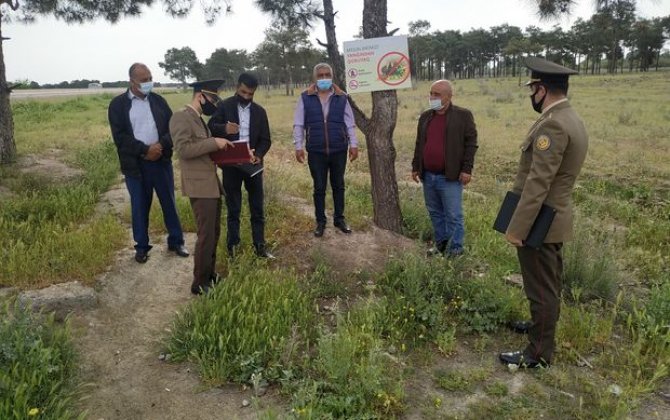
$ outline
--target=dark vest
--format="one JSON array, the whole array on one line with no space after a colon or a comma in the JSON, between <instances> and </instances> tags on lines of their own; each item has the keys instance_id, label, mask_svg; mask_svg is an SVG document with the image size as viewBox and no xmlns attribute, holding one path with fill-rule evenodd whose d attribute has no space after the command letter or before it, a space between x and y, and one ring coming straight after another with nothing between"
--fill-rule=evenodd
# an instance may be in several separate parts
<instances>
[{"instance_id":1,"label":"dark vest","mask_svg":"<svg viewBox=\"0 0 670 420\"><path fill-rule=\"evenodd\" d=\"M306 148L309 153L323 153L327 154L347 151L348 147L348 137L346 127L344 120L344 112L347 101L346 95L334 95L330 98L330 102L327 122L324 122L323 111L320 99L317 94L310 95L303 91L302 96L305 114L306 141Z\"/></svg>"}]
</instances>

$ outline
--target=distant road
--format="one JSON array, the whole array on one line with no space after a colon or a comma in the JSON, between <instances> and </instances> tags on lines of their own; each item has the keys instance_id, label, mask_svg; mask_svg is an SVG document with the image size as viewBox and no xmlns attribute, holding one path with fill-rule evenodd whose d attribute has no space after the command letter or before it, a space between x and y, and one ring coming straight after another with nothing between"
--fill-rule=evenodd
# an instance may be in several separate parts
<instances>
[{"instance_id":1,"label":"distant road","mask_svg":"<svg viewBox=\"0 0 670 420\"><path fill-rule=\"evenodd\" d=\"M108 93L117 94L124 91L126 88L103 88L93 89L83 88L81 89L29 89L25 90L21 89L13 90L10 95L10 99L33 99L59 97L72 97L86 95Z\"/></svg>"},{"instance_id":2,"label":"distant road","mask_svg":"<svg viewBox=\"0 0 670 420\"><path fill-rule=\"evenodd\" d=\"M73 97L86 95L101 94L105 93L118 94L125 91L127 88L100 88L94 89L83 88L79 89L27 89L25 90L21 89L13 90L10 95L10 99L16 100L23 99L37 99L63 97ZM154 88L159 92L169 91L174 92L177 88L165 87Z\"/></svg>"}]
</instances>

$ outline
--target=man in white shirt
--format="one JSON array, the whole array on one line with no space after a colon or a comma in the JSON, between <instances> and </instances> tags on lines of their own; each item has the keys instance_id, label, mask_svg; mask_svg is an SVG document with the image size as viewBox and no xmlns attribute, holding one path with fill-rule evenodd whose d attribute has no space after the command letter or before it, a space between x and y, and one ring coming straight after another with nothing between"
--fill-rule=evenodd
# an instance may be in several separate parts
<instances>
[{"instance_id":1,"label":"man in white shirt","mask_svg":"<svg viewBox=\"0 0 670 420\"><path fill-rule=\"evenodd\" d=\"M232 141L247 141L253 153L251 160L253 167L248 164L222 166L223 176L223 185L227 210L227 249L230 256L234 256L235 249L240 243L240 216L242 200L241 188L243 183L248 194L253 244L257 257L275 259L267 248L264 235L265 218L264 211L263 171L258 172L262 167L263 158L271 146L271 138L267 114L263 107L253 102L253 97L259 83L254 74L242 73L238 79L236 94L224 100L209 121L208 125L214 136L222 137Z\"/></svg>"},{"instance_id":2,"label":"man in white shirt","mask_svg":"<svg viewBox=\"0 0 670 420\"><path fill-rule=\"evenodd\" d=\"M177 212L174 191L174 177L171 159L173 145L169 130L169 123L172 112L164 98L152 91L153 83L150 70L143 63L134 63L129 70L130 86L128 90L111 101L108 111L108 117L120 164L130 196L133 237L135 241L135 260L140 263L145 263L148 259L148 253L151 248L148 235L149 215L153 197L155 191L161 206L165 225L168 232L167 246L169 250L182 257L188 257L189 253L185 247L183 233Z\"/></svg>"}]
</instances>

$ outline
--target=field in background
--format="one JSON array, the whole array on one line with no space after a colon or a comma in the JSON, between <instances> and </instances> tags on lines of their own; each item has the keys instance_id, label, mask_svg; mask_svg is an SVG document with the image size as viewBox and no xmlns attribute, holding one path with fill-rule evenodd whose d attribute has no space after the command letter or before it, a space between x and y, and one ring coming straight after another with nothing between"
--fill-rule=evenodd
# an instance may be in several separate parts
<instances>
[{"instance_id":1,"label":"field in background","mask_svg":"<svg viewBox=\"0 0 670 420\"><path fill-rule=\"evenodd\" d=\"M513 252L490 227L501 198L511 185L519 156L519 144L535 118L525 89L512 79L455 81L454 103L473 110L480 138L473 179L465 194L467 256L457 262L427 261L420 255L409 255L371 273L343 273L332 263L315 253L284 257L275 272L242 259L233 271L257 273L262 280L252 288L226 288L216 292L212 302L195 303L176 321L174 335L167 338L171 350L185 358L195 354L204 376L210 382L281 383L297 417L318 417L324 414L393 416L405 413L426 418L534 418L653 417L658 410L656 390L669 394L670 254L670 115L670 72L574 78L570 88L571 101L586 123L590 136L589 154L575 192L577 240L566 248L566 292L558 336L557 368L523 377L522 387L495 362L494 352L522 346L524 338L507 334L501 324L526 313L523 293L502 280L519 269ZM118 163L105 116L111 95L14 102L17 150L21 156L52 154L83 174L68 181L55 181L47 174L24 174L19 166L0 168L0 239L3 244L0 284L28 288L77 279L90 283L108 265L117 249L132 247L126 229L111 216L93 212L101 193L118 181ZM293 110L296 98L260 88L254 99L268 110L274 143L266 161L268 240L278 249L306 251L298 233L308 231L314 222L291 204L292 196L311 201L311 180L306 166L294 162L291 137ZM420 189L409 177L417 117L427 105L428 82L413 89L399 92L399 117L395 132L398 176L406 235L425 243L432 234ZM259 342L260 324L242 331L211 331L204 320L233 313L219 313L230 298L260 302L275 294L270 279L280 283L288 306L268 307L268 330L286 337L288 313L309 324L284 339ZM367 152L361 135L362 157L347 168L347 217L357 230L370 230L371 208ZM305 298L337 307L335 319L304 314ZM180 197L178 205L186 230L195 229L188 201ZM188 93L168 92L164 95L175 111L191 99ZM151 224L155 241L164 233L156 205ZM359 281L375 283L376 289L369 292L343 286ZM227 353L234 348L240 360L218 359L215 348ZM353 96L361 108L370 110L370 95ZM251 305L233 315L242 319L260 309ZM222 251L220 263L226 270L229 263ZM217 343L216 333L227 339L225 346ZM576 367L586 359L595 368ZM621 389L620 396L610 390L613 384Z\"/></svg>"}]
</instances>

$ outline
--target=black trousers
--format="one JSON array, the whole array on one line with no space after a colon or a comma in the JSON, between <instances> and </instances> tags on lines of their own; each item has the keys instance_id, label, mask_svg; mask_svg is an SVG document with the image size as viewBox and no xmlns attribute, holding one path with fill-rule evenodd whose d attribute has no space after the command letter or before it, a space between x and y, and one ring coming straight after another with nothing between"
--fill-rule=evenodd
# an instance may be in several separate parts
<instances>
[{"instance_id":1,"label":"black trousers","mask_svg":"<svg viewBox=\"0 0 670 420\"><path fill-rule=\"evenodd\" d=\"M240 243L240 217L242 202L242 193L241 188L243 183L248 194L248 200L250 211L250 218L252 233L252 239L255 247L265 244L264 233L265 220L264 211L263 172L259 173L252 177L248 175L234 166L231 165L222 167L223 177L223 185L227 210L227 246L230 248Z\"/></svg>"},{"instance_id":2,"label":"black trousers","mask_svg":"<svg viewBox=\"0 0 670 420\"><path fill-rule=\"evenodd\" d=\"M551 362L555 346L555 334L560 312L560 300L561 296L563 263L562 256L562 243L546 243L538 250L527 247L518 247L517 251L523 279L524 289L529 302L532 321L528 336L530 342L524 352L536 360L543 360L547 362Z\"/></svg>"},{"instance_id":3,"label":"black trousers","mask_svg":"<svg viewBox=\"0 0 670 420\"><path fill-rule=\"evenodd\" d=\"M308 153L308 163L314 186L313 197L315 209L315 216L317 224L326 224L325 203L326 190L328 179L330 173L330 183L332 190L334 206L334 223L336 224L344 221L345 192L344 177L347 159L347 151L327 154L319 153Z\"/></svg>"}]
</instances>

